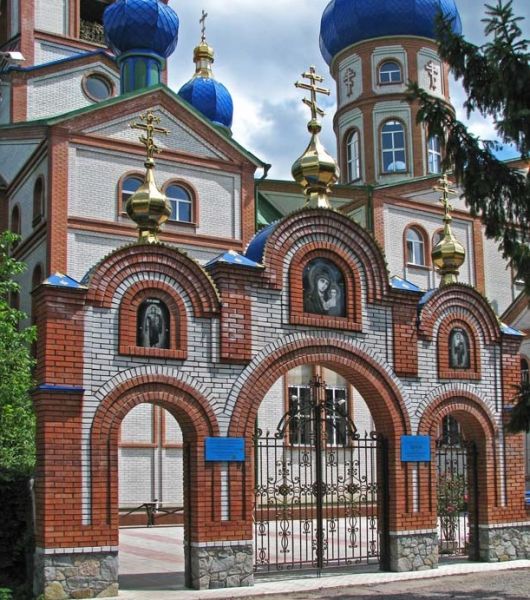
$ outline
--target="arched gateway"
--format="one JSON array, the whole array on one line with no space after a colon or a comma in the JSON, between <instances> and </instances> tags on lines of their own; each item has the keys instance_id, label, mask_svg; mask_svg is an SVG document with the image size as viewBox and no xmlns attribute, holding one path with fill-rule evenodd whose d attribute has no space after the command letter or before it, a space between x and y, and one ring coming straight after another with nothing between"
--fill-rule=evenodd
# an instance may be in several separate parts
<instances>
[{"instance_id":1,"label":"arched gateway","mask_svg":"<svg viewBox=\"0 0 530 600\"><path fill-rule=\"evenodd\" d=\"M37 570L41 587L50 584L48 567L82 569L90 561L94 593L116 592L117 520L117 430L122 417L139 402L163 405L181 424L186 448L185 503L187 583L196 588L251 584L260 541L256 523L276 527L263 502L256 508L255 485L264 484L255 432L259 408L271 387L293 369L311 365L334 372L361 395L373 418L377 448L364 453L372 465L377 488L361 516L377 518L375 559L391 571L435 568L438 561L438 528L433 456L444 417L451 413L460 421L467 439L477 444L478 512L472 515L480 558L498 561L504 552L499 533L517 540L522 533L515 523L525 519L521 440L514 436L507 444L502 435L503 406L507 405L519 372L518 335L499 326L488 304L472 288L456 283L425 294L387 277L381 252L368 234L346 217L326 209L309 208L288 217L257 236L237 262L223 256L203 268L177 250L158 244L137 244L119 249L95 267L82 285L66 278L52 277L35 291L40 354L36 395L39 459L37 482ZM323 568L337 555L322 554L332 518L345 519L356 492L338 501L311 479L312 490L299 497L318 543L310 561ZM307 265L320 267L320 309L303 306ZM454 328L465 332L468 355L463 367L454 366L450 348ZM344 456L365 434L348 428L342 446L332 451ZM299 470L304 443L280 440L283 456L296 454ZM332 314L330 284L338 281L336 292L343 294L343 314ZM156 325L162 314L166 322L145 338L135 334ZM168 333L165 347L156 344L158 330ZM155 307L152 324L147 321L145 303ZM293 508L293 490L284 494ZM73 351L59 342L71 339ZM339 505L333 518L332 503ZM233 450L241 440L244 449ZM347 415L354 425L356 414Z\"/></svg>"}]
</instances>

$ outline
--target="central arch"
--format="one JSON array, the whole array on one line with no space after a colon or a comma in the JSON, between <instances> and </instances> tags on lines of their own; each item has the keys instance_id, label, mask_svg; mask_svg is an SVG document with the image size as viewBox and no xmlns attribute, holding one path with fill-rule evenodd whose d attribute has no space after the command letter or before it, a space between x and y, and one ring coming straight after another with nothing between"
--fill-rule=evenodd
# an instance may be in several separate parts
<instances>
[{"instance_id":1,"label":"central arch","mask_svg":"<svg viewBox=\"0 0 530 600\"><path fill-rule=\"evenodd\" d=\"M386 485L390 491L387 504L387 530L392 531L402 528L403 515L408 514L411 528L426 526L416 514L412 514L412 500L413 484L406 466L400 460L400 437L411 432L410 420L402 392L390 365L379 362L366 351L344 340L331 337L310 337L286 342L283 346L275 343L272 349L265 349L242 374L238 383L240 387L232 414L229 430L229 436L246 438L247 460L244 471L231 464L230 468L230 498L241 498L241 490L247 488L243 503L231 503L233 518L239 517L241 526L245 532L245 539L252 539L252 524L254 505L254 495L247 492L254 489L254 449L252 440L259 407L270 387L280 378L296 367L303 365L321 365L339 374L359 391L371 412L377 432L386 439L388 470Z\"/></svg>"}]
</instances>

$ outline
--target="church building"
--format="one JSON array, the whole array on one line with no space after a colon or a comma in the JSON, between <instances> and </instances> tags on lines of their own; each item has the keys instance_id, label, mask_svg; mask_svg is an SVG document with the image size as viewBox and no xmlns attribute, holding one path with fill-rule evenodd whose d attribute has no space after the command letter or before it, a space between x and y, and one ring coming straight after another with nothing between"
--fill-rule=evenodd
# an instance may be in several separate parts
<instances>
[{"instance_id":1,"label":"church building","mask_svg":"<svg viewBox=\"0 0 530 600\"><path fill-rule=\"evenodd\" d=\"M522 285L469 210L449 174L441 173L443 142L417 123L417 104L405 101L407 81L413 80L450 106L448 68L438 56L434 22L440 9L462 31L455 0L332 0L323 10L319 47L335 82L337 161L322 147L319 96L327 91L322 76L308 64L296 84L308 109L308 146L292 166L293 182L267 179L267 165L232 137L233 103L228 89L214 77L214 51L207 41L204 11L189 80L177 92L167 86L167 59L177 48L179 18L165 0L0 0L0 227L21 235L12 255L28 267L12 300L37 327L34 403L37 417L34 590L46 598L112 597L118 594L119 525L144 524L146 507L150 524L179 523L184 527L185 585L197 589L250 586L261 573L362 568L401 571L435 569L446 555L491 562L530 557L530 520L525 503L525 436L505 433L516 385L528 375L530 314Z\"/></svg>"}]
</instances>

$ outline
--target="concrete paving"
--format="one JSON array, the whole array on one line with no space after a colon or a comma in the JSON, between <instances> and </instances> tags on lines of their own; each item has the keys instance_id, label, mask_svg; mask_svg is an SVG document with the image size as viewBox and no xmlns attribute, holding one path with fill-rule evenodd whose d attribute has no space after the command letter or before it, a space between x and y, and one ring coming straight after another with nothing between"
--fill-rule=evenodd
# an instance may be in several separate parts
<instances>
[{"instance_id":1,"label":"concrete paving","mask_svg":"<svg viewBox=\"0 0 530 600\"><path fill-rule=\"evenodd\" d=\"M379 572L316 576L297 576L263 579L257 578L254 587L199 591L185 589L184 584L184 562L181 527L158 527L154 528L128 528L120 530L120 600L172 600L245 599L260 596L291 595L295 598L360 598L361 590L368 597L378 596L388 598L411 598L410 589L413 581L417 587L423 579L430 590L431 586L439 591L447 587L449 580L440 578L476 574L472 581L481 581L489 577L496 581L517 569L525 569L530 584L530 560L522 560L503 563L484 563L462 562L441 564L437 570L400 573ZM446 594L444 598L485 598L483 591L476 595L471 592L467 595ZM530 591L525 595L492 595L487 598L505 598L513 600L530 598ZM418 594L417 598L443 598L438 593L428 592L427 596ZM406 587L407 591L399 592L399 582L411 582ZM390 588L387 584L394 584L397 595L390 595ZM355 586L355 593L351 590L347 589Z\"/></svg>"}]
</instances>

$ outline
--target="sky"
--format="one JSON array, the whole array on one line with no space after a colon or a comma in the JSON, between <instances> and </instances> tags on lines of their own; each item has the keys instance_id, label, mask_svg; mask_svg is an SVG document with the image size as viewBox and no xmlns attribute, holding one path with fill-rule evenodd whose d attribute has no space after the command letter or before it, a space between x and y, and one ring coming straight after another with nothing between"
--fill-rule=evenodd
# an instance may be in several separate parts
<instances>
[{"instance_id":1,"label":"sky","mask_svg":"<svg viewBox=\"0 0 530 600\"><path fill-rule=\"evenodd\" d=\"M203 0L197 3L186 0L170 0L169 4L177 12L180 22L178 47L169 60L169 84L176 92L194 74L193 49L200 40L200 20L202 8L208 13L206 24L207 41L215 50L214 76L231 92L234 104L233 138L263 161L272 165L268 177L274 179L291 179L291 165L304 150L309 140L306 126L310 111L301 103L304 93L293 85L310 65L314 65L318 73L324 76L324 86L332 91L329 97L321 96L320 103L325 112L321 138L327 150L336 157L336 142L332 122L336 106L336 88L327 66L320 54L318 42L321 16L329 0ZM484 5L482 0L456 0L463 24L463 33L467 40L479 45L484 43L483 29ZM459 118L467 122L471 131L484 139L496 139L493 125L476 114L468 121L462 106L464 92L459 84L451 81L451 97ZM527 17L522 26L525 36L530 38L530 0L513 0L515 14ZM506 147L501 156L506 159L516 154Z\"/></svg>"}]
</instances>

